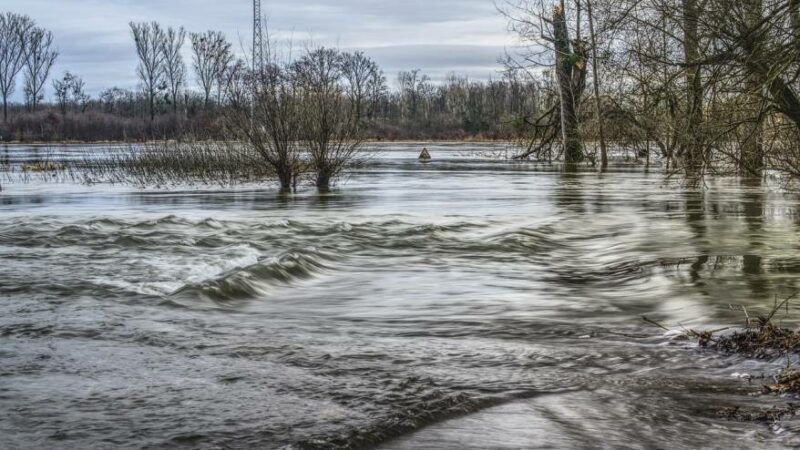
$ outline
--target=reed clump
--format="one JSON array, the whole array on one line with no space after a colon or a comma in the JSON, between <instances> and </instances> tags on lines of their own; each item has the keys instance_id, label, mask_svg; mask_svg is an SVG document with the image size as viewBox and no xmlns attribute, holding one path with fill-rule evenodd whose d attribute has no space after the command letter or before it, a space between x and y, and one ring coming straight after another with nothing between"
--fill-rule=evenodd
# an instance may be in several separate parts
<instances>
[{"instance_id":1,"label":"reed clump","mask_svg":"<svg viewBox=\"0 0 800 450\"><path fill-rule=\"evenodd\" d=\"M205 141L184 143L174 142L163 142L109 149L85 155L80 162L72 167L74 176L88 183L108 182L113 183L124 183L142 186L195 185L231 185L250 182L262 182L274 179L275 174L268 165L264 164L255 150L250 146L234 142L213 142Z\"/></svg>"},{"instance_id":2,"label":"reed clump","mask_svg":"<svg viewBox=\"0 0 800 450\"><path fill-rule=\"evenodd\" d=\"M52 172L66 170L67 166L63 163L49 162L37 162L29 164L25 164L21 166L22 171L31 172Z\"/></svg>"}]
</instances>

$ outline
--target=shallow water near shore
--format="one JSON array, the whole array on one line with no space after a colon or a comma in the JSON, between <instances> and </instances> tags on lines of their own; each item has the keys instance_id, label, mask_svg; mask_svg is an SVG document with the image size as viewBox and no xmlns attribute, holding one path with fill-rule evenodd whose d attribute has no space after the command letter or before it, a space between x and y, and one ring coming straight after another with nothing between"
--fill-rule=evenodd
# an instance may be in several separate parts
<instances>
[{"instance_id":1,"label":"shallow water near shore","mask_svg":"<svg viewBox=\"0 0 800 450\"><path fill-rule=\"evenodd\" d=\"M433 162L417 162L418 145L376 145L369 160L327 195L305 186L296 194L279 195L271 185L179 187L157 189L47 181L34 176L25 183L4 181L0 199L0 411L0 448L346 448L417 449L440 448L780 448L800 444L800 422L788 420L774 426L717 419L715 409L733 405L760 407L783 404L790 399L746 396L758 386L733 375L771 373L786 361L756 361L704 352L687 343L674 343L640 319L642 314L674 327L724 326L743 322L733 304L761 313L800 288L800 214L797 197L765 184L733 178L711 178L703 189L686 188L667 180L659 169L618 163L606 175L587 170L569 174L547 165L501 159L508 148L491 144L430 146ZM13 168L42 159L67 160L102 147L0 147L0 161Z\"/></svg>"}]
</instances>

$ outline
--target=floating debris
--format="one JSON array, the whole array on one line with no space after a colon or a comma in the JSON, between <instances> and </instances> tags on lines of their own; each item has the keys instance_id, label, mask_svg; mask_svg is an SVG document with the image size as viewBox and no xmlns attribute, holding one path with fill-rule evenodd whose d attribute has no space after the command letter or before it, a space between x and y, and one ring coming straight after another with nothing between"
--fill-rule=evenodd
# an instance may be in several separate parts
<instances>
[{"instance_id":1,"label":"floating debris","mask_svg":"<svg viewBox=\"0 0 800 450\"><path fill-rule=\"evenodd\" d=\"M664 330L669 337L696 338L700 348L717 351L726 354L737 354L748 358L773 360L787 356L787 366L775 375L763 377L775 381L770 384L764 384L758 394L800 395L800 368L790 367L788 358L790 354L800 355L800 332L777 325L773 320L777 312L785 307L787 312L789 302L797 293L779 303L777 301L768 315L751 318L746 309L741 307L746 319L746 323L743 329L725 334L718 334L728 329L701 331L683 328L676 330L670 329L655 321L646 317L641 318L646 322ZM761 409L744 408L739 406L720 408L716 413L717 417L739 421L752 421L773 423L800 415L800 405L789 403L783 406ZM750 382L755 378L749 374L734 373L733 376Z\"/></svg>"},{"instance_id":2,"label":"floating debris","mask_svg":"<svg viewBox=\"0 0 800 450\"><path fill-rule=\"evenodd\" d=\"M725 408L717 411L717 417L732 420L744 422L764 422L773 423L782 420L792 418L800 414L800 406L789 402L786 406L777 406L766 409L747 409L737 406Z\"/></svg>"},{"instance_id":3,"label":"floating debris","mask_svg":"<svg viewBox=\"0 0 800 450\"><path fill-rule=\"evenodd\" d=\"M699 341L700 346L730 354L741 354L750 358L761 359L774 359L790 353L800 353L800 332L777 326L771 322L766 322L754 328L749 328L726 335L711 337Z\"/></svg>"}]
</instances>

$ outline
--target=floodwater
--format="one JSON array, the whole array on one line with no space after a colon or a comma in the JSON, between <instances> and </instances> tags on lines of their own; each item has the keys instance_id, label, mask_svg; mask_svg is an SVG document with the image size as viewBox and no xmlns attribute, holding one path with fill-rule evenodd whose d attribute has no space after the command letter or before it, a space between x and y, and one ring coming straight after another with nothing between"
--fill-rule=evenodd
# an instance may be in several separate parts
<instances>
[{"instance_id":1,"label":"floodwater","mask_svg":"<svg viewBox=\"0 0 800 450\"><path fill-rule=\"evenodd\" d=\"M577 448L780 448L800 444L800 421L787 420L774 425L733 422L715 416L718 408L737 405L758 408L784 404L791 399L747 396L760 385L740 376L770 374L786 361L757 361L705 352L690 342L675 341L641 319L642 314L671 327L720 327L742 323L742 314L729 305L744 305L753 316L800 288L800 214L797 197L776 188L733 178L709 179L703 189L682 188L655 168L618 164L608 173L566 173L548 166L499 159L505 148L495 145L430 146L433 162L418 163L416 145L381 145L365 165L324 196L305 186L297 194L279 195L272 186L140 188L50 181L5 182L0 197L0 449L119 449L360 448L400 449ZM13 166L43 158L71 159L93 147L0 147L0 161Z\"/></svg>"}]
</instances>

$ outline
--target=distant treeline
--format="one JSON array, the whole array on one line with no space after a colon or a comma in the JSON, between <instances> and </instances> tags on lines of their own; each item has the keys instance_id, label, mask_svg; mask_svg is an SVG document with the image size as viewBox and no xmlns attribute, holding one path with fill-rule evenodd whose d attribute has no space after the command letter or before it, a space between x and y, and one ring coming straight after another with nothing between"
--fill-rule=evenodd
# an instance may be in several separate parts
<instances>
[{"instance_id":1,"label":"distant treeline","mask_svg":"<svg viewBox=\"0 0 800 450\"><path fill-rule=\"evenodd\" d=\"M535 114L542 100L538 82L520 80L510 75L495 81L473 81L453 74L444 83L435 83L416 70L399 74L398 89L382 89L379 95L372 99L364 112L364 136L369 139L401 140L424 139L515 139L521 131L520 118ZM153 139L220 139L226 136L221 119L228 105L226 99L211 98L207 104L201 93L187 92L181 95L177 113L173 108L170 99L162 95L156 97L153 120L151 120L147 94L117 87L102 92L96 99L79 92L62 102L40 103L36 108L23 104L10 104L7 120L0 127L0 136L4 142L63 141L141 141ZM66 78L76 78L68 73Z\"/></svg>"},{"instance_id":2,"label":"distant treeline","mask_svg":"<svg viewBox=\"0 0 800 450\"><path fill-rule=\"evenodd\" d=\"M111 87L93 98L86 93L85 84L79 75L67 72L50 80L50 71L58 56L53 33L38 27L28 16L5 12L0 18L0 94L6 107L0 134L0 140L7 142L58 141L141 141L155 139L220 139L226 137L222 119L230 103L230 85L237 78L250 71L252 64L236 58L232 45L220 31L189 33L183 28L165 28L157 23L131 23L131 52L137 54L140 63L135 69L140 82L136 90ZM540 105L539 85L530 78L520 79L513 70L494 81L475 81L453 74L441 83L435 83L419 70L402 71L391 89L382 70L369 58L358 52L353 54L343 53L343 70L354 87L364 91L362 137L369 139L416 139L515 138L521 130L520 118L535 115ZM24 103L11 105L10 100L17 87L18 78L22 78ZM183 59L183 48L188 42L193 60L188 65Z\"/></svg>"}]
</instances>

